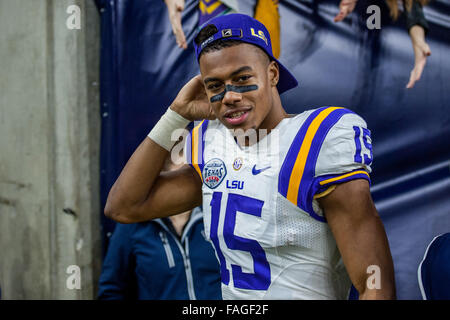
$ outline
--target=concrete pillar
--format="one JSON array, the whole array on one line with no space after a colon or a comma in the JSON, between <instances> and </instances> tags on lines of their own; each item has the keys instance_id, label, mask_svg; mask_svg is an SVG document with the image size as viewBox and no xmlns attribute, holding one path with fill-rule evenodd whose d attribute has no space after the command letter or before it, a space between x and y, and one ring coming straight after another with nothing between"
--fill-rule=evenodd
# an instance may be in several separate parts
<instances>
[{"instance_id":1,"label":"concrete pillar","mask_svg":"<svg viewBox=\"0 0 450 320\"><path fill-rule=\"evenodd\" d=\"M99 15L92 0L0 0L0 97L0 283L3 299L91 299L95 297L101 261L100 240L99 161L100 127L99 104ZM81 29L69 29L66 24L71 15L66 9L71 5L77 5L80 9ZM72 288L76 281L67 272L68 266L76 266L71 271L80 268L80 289Z\"/></svg>"}]
</instances>

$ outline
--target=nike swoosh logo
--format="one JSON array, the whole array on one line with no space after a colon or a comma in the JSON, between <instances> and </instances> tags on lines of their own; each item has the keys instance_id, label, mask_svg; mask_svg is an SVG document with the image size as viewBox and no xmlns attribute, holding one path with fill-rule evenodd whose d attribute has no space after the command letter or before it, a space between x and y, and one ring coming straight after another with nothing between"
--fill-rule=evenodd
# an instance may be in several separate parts
<instances>
[{"instance_id":1,"label":"nike swoosh logo","mask_svg":"<svg viewBox=\"0 0 450 320\"><path fill-rule=\"evenodd\" d=\"M253 175L257 175L262 172L272 167L270 166L260 169L256 169L256 165L254 165L252 169L252 173Z\"/></svg>"}]
</instances>

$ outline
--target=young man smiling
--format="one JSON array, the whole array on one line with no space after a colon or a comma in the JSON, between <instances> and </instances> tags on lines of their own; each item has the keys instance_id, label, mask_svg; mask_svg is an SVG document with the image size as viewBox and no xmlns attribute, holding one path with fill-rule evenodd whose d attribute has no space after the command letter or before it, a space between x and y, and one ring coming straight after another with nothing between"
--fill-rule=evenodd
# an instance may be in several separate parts
<instances>
[{"instance_id":1,"label":"young man smiling","mask_svg":"<svg viewBox=\"0 0 450 320\"><path fill-rule=\"evenodd\" d=\"M392 258L384 229L371 198L369 188L372 157L370 133L363 119L346 108L326 107L304 112L294 117L289 117L281 105L280 94L297 86L297 81L282 64L273 57L270 38L265 26L247 15L231 14L213 19L201 29L195 40L195 47L201 73L186 84L161 119L131 157L110 192L104 214L118 222L131 223L169 216L203 205L205 232L214 247L221 267L223 299L346 299L352 281L362 299L395 299L395 289ZM172 132L197 119L206 119L193 129L186 142L187 165L175 172L160 173L164 160L175 141L170 140ZM372 274L367 270L378 270L379 274Z\"/></svg>"}]
</instances>

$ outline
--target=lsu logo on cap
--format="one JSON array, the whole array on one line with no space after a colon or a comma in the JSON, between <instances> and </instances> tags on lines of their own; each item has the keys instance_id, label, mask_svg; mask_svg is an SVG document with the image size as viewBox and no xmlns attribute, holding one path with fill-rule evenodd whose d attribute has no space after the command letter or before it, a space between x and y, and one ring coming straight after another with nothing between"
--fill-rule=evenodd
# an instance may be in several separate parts
<instances>
[{"instance_id":1,"label":"lsu logo on cap","mask_svg":"<svg viewBox=\"0 0 450 320\"><path fill-rule=\"evenodd\" d=\"M250 28L251 32L251 35L259 38L265 41L266 45L268 45L268 41L263 31L262 30L258 30L258 34L256 34L254 29L252 28Z\"/></svg>"},{"instance_id":2,"label":"lsu logo on cap","mask_svg":"<svg viewBox=\"0 0 450 320\"><path fill-rule=\"evenodd\" d=\"M202 173L203 177L203 181L209 188L213 189L219 186L227 174L226 167L223 161L217 158L214 158L207 162L204 167Z\"/></svg>"}]
</instances>

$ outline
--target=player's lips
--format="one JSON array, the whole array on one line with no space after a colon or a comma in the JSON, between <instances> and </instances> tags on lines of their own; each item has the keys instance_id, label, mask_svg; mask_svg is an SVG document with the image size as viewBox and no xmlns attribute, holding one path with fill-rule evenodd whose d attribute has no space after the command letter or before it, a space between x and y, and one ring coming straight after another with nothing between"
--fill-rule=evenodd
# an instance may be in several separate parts
<instances>
[{"instance_id":1,"label":"player's lips","mask_svg":"<svg viewBox=\"0 0 450 320\"><path fill-rule=\"evenodd\" d=\"M239 108L227 111L224 115L224 117L225 121L231 125L238 125L242 123L247 119L249 112L252 109L248 107L244 108Z\"/></svg>"}]
</instances>

